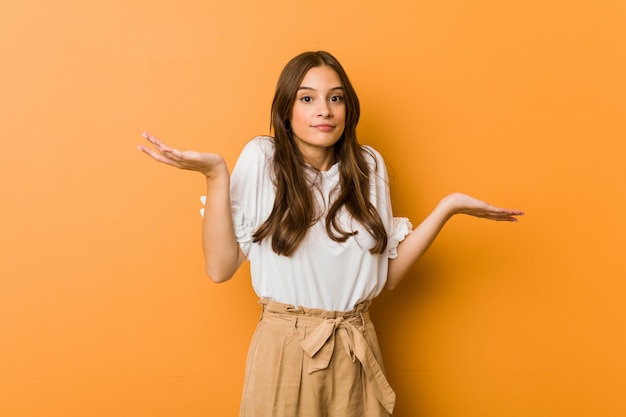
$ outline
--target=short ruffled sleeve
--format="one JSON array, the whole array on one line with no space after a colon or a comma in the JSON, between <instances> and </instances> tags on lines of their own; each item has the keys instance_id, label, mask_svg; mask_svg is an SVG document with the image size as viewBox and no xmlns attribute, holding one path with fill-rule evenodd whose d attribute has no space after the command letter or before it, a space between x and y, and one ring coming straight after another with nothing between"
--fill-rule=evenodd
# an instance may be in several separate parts
<instances>
[{"instance_id":1,"label":"short ruffled sleeve","mask_svg":"<svg viewBox=\"0 0 626 417\"><path fill-rule=\"evenodd\" d=\"M274 185L271 180L270 163L274 145L270 137L260 136L249 141L239 156L230 178L230 190L232 218L236 239L242 251L248 256L252 243L253 235L260 225L268 216L273 206L275 192Z\"/></svg>"},{"instance_id":2,"label":"short ruffled sleeve","mask_svg":"<svg viewBox=\"0 0 626 417\"><path fill-rule=\"evenodd\" d=\"M259 136L250 141L241 152L231 176L231 183L230 187L232 216L236 237L241 249L248 256L251 247L253 234L269 215L273 206L275 195L275 188L271 173L271 160L274 150L274 146L272 138L264 136Z\"/></svg>"},{"instance_id":3,"label":"short ruffled sleeve","mask_svg":"<svg viewBox=\"0 0 626 417\"><path fill-rule=\"evenodd\" d=\"M389 238L388 249L387 247L389 259L395 259L397 256L397 248L400 242L402 242L411 232L413 228L412 224L408 218L404 217L393 217L393 230Z\"/></svg>"},{"instance_id":4,"label":"short ruffled sleeve","mask_svg":"<svg viewBox=\"0 0 626 417\"><path fill-rule=\"evenodd\" d=\"M388 236L387 255L389 259L395 259L397 256L397 250L399 243L403 241L406 237L412 231L413 227L409 219L404 217L393 217L387 168L383 158L375 149L365 145L366 155L371 167L370 188L370 199L374 204L385 226Z\"/></svg>"}]
</instances>

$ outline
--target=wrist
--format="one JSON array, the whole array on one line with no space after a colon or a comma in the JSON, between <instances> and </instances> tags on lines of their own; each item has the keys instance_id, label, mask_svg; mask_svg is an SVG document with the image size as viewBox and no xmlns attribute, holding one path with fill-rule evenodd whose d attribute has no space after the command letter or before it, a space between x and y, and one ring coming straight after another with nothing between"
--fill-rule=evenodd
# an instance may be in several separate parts
<instances>
[{"instance_id":1,"label":"wrist","mask_svg":"<svg viewBox=\"0 0 626 417\"><path fill-rule=\"evenodd\" d=\"M461 208L460 199L460 193L453 193L448 195L447 195L442 199L437 207L445 218L448 219L455 215L459 213Z\"/></svg>"},{"instance_id":2,"label":"wrist","mask_svg":"<svg viewBox=\"0 0 626 417\"><path fill-rule=\"evenodd\" d=\"M207 181L218 180L222 178L228 178L229 174L228 169L224 160L219 163L214 165L207 169L202 171L202 174L204 174Z\"/></svg>"}]
</instances>

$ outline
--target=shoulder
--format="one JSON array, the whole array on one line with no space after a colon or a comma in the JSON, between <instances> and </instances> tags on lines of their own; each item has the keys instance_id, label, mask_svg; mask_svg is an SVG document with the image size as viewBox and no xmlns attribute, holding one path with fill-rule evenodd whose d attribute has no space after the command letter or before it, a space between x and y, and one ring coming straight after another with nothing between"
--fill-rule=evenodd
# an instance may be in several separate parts
<instances>
[{"instance_id":1,"label":"shoulder","mask_svg":"<svg viewBox=\"0 0 626 417\"><path fill-rule=\"evenodd\" d=\"M259 175L268 170L271 165L274 153L274 143L273 138L266 136L257 136L246 142L238 157L232 173L236 176L245 176L250 175L255 172Z\"/></svg>"},{"instance_id":2,"label":"shoulder","mask_svg":"<svg viewBox=\"0 0 626 417\"><path fill-rule=\"evenodd\" d=\"M376 149L371 146L367 145L361 145L362 154L372 170L378 173L381 169L385 169L385 164L383 156Z\"/></svg>"},{"instance_id":3,"label":"shoulder","mask_svg":"<svg viewBox=\"0 0 626 417\"><path fill-rule=\"evenodd\" d=\"M271 159L274 154L274 141L272 137L268 136L256 136L247 142L243 148L239 156L238 161L246 163L250 163L253 161L266 161Z\"/></svg>"},{"instance_id":4,"label":"shoulder","mask_svg":"<svg viewBox=\"0 0 626 417\"><path fill-rule=\"evenodd\" d=\"M269 136L256 136L247 142L242 151L242 153L247 152L256 152L268 155L274 154L274 139Z\"/></svg>"}]
</instances>

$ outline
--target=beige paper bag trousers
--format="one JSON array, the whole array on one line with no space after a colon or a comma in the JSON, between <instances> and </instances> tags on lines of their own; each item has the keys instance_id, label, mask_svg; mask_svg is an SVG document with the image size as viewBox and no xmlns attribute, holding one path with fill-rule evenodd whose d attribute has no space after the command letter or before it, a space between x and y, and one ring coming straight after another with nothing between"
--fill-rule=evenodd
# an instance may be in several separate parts
<instances>
[{"instance_id":1,"label":"beige paper bag trousers","mask_svg":"<svg viewBox=\"0 0 626 417\"><path fill-rule=\"evenodd\" d=\"M298 307L261 299L263 311L249 349L240 417L391 417L395 403L395 394L385 377L381 355L374 327L369 318L369 301L363 302L347 313Z\"/></svg>"}]
</instances>

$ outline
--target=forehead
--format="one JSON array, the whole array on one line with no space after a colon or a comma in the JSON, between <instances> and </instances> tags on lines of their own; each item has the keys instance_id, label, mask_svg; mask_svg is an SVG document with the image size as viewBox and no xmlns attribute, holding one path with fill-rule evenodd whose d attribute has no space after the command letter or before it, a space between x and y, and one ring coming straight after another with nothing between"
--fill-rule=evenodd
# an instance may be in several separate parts
<instances>
[{"instance_id":1,"label":"forehead","mask_svg":"<svg viewBox=\"0 0 626 417\"><path fill-rule=\"evenodd\" d=\"M315 89L322 88L338 88L343 87L339 76L335 70L327 66L320 66L318 67L314 67L308 70L301 82L299 87L307 87Z\"/></svg>"}]
</instances>

